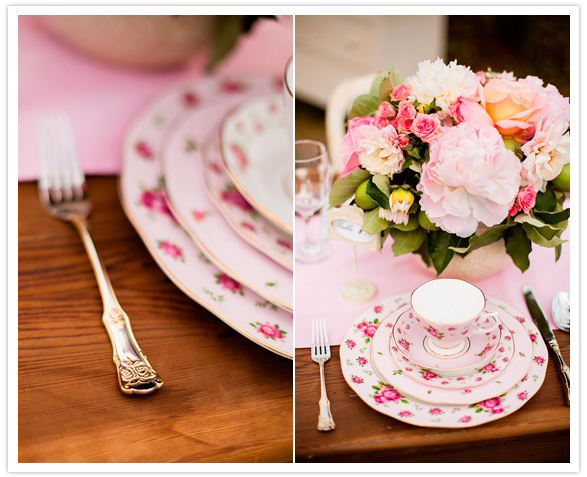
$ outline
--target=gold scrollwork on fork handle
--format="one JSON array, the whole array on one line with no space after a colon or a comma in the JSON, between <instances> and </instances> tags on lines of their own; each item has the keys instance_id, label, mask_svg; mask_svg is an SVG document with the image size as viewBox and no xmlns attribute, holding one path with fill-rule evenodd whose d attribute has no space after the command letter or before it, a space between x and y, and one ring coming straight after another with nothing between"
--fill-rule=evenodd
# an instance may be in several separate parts
<instances>
[{"instance_id":1,"label":"gold scrollwork on fork handle","mask_svg":"<svg viewBox=\"0 0 587 477\"><path fill-rule=\"evenodd\" d=\"M161 387L164 382L152 367L136 341L133 334L128 317L124 311L118 306L113 306L104 312L103 321L110 336L113 349L113 360L116 366L120 389L127 394L147 394Z\"/></svg>"}]
</instances>

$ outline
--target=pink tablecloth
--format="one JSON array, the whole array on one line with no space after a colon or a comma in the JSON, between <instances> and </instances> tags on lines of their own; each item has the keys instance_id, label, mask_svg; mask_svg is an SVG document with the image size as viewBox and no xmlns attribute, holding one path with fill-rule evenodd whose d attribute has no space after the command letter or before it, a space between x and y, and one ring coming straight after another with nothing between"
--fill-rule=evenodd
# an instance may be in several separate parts
<instances>
[{"instance_id":1,"label":"pink tablecloth","mask_svg":"<svg viewBox=\"0 0 587 477\"><path fill-rule=\"evenodd\" d=\"M19 130L18 137L19 157L18 180L35 180L37 175L36 128L37 119L41 114L54 112L67 113L71 119L82 164L87 174L114 174L119 171L121 142L123 134L133 118L153 96L168 85L186 78L203 75L204 59L200 57L184 68L169 72L145 72L122 69L86 57L62 44L39 27L35 17L21 16L19 20ZM278 21L260 20L250 34L242 37L234 51L217 69L218 73L260 72L281 76L287 62L293 51L293 22L291 17L280 17Z\"/></svg>"},{"instance_id":2,"label":"pink tablecloth","mask_svg":"<svg viewBox=\"0 0 587 477\"><path fill-rule=\"evenodd\" d=\"M359 278L369 280L375 284L377 293L374 299L364 304L350 304L342 300L340 289L344 282L355 279L353 246L332 239L328 242L334 254L324 262L309 265L296 262L295 297L295 348L310 347L311 321L313 317L325 317L331 345L339 345L351 322L364 310L374 306L384 298L413 290L421 284L433 278L433 274L421 268L410 254L394 258L391 248L391 239L387 240L381 252L372 252L357 247ZM551 302L555 293L562 290L570 293L570 244L565 242L560 260L554 263L554 250L534 245L530 256L531 266L523 275L512 262L495 275L473 283L481 288L487 296L498 298L510 304L527 316L527 308L521 292L522 285L526 283L533 288L551 325ZM300 218L296 218L296 242L303 238L304 224ZM570 240L570 225L563 235L563 239ZM321 221L315 217L312 226L316 231Z\"/></svg>"}]
</instances>

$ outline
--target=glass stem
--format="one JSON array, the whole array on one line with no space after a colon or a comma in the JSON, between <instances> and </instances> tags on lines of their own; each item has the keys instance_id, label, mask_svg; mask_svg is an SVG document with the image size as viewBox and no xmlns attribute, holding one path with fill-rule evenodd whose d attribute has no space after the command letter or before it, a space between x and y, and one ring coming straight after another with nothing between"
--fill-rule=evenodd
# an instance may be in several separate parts
<instances>
[{"instance_id":1,"label":"glass stem","mask_svg":"<svg viewBox=\"0 0 587 477\"><path fill-rule=\"evenodd\" d=\"M312 243L311 239L312 237L312 233L310 227L310 220L312 217L312 215L310 215L305 217L304 216L306 232L305 241L306 248L307 247Z\"/></svg>"}]
</instances>

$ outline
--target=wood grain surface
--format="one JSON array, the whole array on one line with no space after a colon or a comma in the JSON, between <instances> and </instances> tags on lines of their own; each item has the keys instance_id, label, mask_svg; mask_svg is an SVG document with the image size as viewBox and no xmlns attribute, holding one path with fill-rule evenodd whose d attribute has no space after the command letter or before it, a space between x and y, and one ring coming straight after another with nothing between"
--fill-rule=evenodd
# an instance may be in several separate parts
<instances>
[{"instance_id":1,"label":"wood grain surface","mask_svg":"<svg viewBox=\"0 0 587 477\"><path fill-rule=\"evenodd\" d=\"M545 381L539 392L519 410L511 415L488 424L467 429L449 429L417 427L393 419L370 408L353 392L344 379L340 368L339 347L332 347L332 358L325 366L326 384L332 412L338 428L328 433L319 433L316 429L320 391L318 366L311 361L309 349L297 349L295 357L296 434L295 462L407 462L454 463L507 462L570 462L570 412L565 403L562 385L554 361L549 362ZM569 335L555 331L564 358L570 366Z\"/></svg>"},{"instance_id":2,"label":"wood grain surface","mask_svg":"<svg viewBox=\"0 0 587 477\"><path fill-rule=\"evenodd\" d=\"M150 395L125 395L119 390L108 335L101 322L102 304L91 267L79 237L71 225L49 217L39 205L35 184L20 184L19 189L19 273L18 428L19 462L291 462L293 458L293 362L278 356L249 341L179 291L157 266L122 211L118 198L116 179L112 177L95 177L88 180L89 193L95 205L90 224L96 246L105 264L121 305L130 317L135 336L153 366L166 382L161 389Z\"/></svg>"}]
</instances>

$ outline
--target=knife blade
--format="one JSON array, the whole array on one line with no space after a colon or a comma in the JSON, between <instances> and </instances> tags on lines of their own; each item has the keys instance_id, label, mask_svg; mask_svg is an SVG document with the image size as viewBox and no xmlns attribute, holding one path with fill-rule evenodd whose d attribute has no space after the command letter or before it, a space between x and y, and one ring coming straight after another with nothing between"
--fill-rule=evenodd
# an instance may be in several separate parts
<instances>
[{"instance_id":1,"label":"knife blade","mask_svg":"<svg viewBox=\"0 0 587 477\"><path fill-rule=\"evenodd\" d=\"M565 391L567 404L570 405L570 369L562 357L558 343L544 313L541 308L532 289L529 285L526 284L521 288L531 317L543 338L557 359L556 360Z\"/></svg>"}]
</instances>

